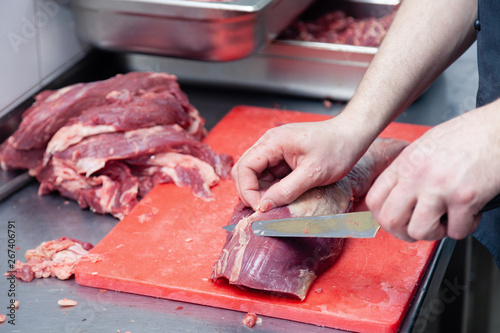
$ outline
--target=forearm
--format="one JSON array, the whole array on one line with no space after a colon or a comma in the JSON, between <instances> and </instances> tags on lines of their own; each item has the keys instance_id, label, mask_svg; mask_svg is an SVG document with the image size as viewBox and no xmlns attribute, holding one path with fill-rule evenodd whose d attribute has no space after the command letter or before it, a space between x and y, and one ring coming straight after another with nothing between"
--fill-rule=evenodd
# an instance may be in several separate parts
<instances>
[{"instance_id":1,"label":"forearm","mask_svg":"<svg viewBox=\"0 0 500 333\"><path fill-rule=\"evenodd\" d=\"M473 23L477 15L477 0L404 0L384 40L353 97L339 117L359 128L362 140L366 146L393 120L403 111L454 61L472 44L476 36Z\"/></svg>"}]
</instances>

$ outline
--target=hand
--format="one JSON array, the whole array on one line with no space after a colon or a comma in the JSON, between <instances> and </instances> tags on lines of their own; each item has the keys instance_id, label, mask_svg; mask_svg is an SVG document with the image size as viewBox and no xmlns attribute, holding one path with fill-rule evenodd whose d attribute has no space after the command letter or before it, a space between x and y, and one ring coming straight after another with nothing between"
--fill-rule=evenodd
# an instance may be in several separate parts
<instances>
[{"instance_id":1,"label":"hand","mask_svg":"<svg viewBox=\"0 0 500 333\"><path fill-rule=\"evenodd\" d=\"M250 148L243 154L232 170L232 175L235 181L238 193L243 202L255 210L265 211L277 206L288 204L312 187L330 184L345 176L370 144L372 138L365 138L361 135L357 135L352 123L345 124L340 115L332 119L320 122L287 124L269 130Z\"/></svg>"},{"instance_id":2,"label":"hand","mask_svg":"<svg viewBox=\"0 0 500 333\"><path fill-rule=\"evenodd\" d=\"M408 241L423 240L436 240L448 236L455 239L462 239L474 231L480 220L479 210L492 198L500 192L500 108L500 104L496 102L485 107L471 111L433 128L405 149L400 155L378 178L368 193L366 199L367 205L382 228L400 239ZM440 218L447 212L447 221L443 224Z\"/></svg>"}]
</instances>

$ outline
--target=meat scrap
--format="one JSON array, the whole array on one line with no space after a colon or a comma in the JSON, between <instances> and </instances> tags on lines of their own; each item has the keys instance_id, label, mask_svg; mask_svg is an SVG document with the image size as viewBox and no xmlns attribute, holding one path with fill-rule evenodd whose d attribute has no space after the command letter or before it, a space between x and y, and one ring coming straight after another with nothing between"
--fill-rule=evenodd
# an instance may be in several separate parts
<instances>
[{"instance_id":1,"label":"meat scrap","mask_svg":"<svg viewBox=\"0 0 500 333\"><path fill-rule=\"evenodd\" d=\"M244 325L250 328L253 328L256 323L257 319L257 315L254 313L249 313L251 312L247 313L242 321Z\"/></svg>"},{"instance_id":2,"label":"meat scrap","mask_svg":"<svg viewBox=\"0 0 500 333\"><path fill-rule=\"evenodd\" d=\"M344 10L337 10L326 13L318 17L307 19L299 19L286 29L279 38L284 39L305 41L363 46L368 46L375 47L379 46L386 34L395 16L397 10L396 7L393 11L381 17L374 16L362 18L356 18L348 15Z\"/></svg>"},{"instance_id":3,"label":"meat scrap","mask_svg":"<svg viewBox=\"0 0 500 333\"><path fill-rule=\"evenodd\" d=\"M58 301L58 305L62 307L72 307L77 305L78 303L77 301L70 299L64 298L59 300Z\"/></svg>"},{"instance_id":4,"label":"meat scrap","mask_svg":"<svg viewBox=\"0 0 500 333\"><path fill-rule=\"evenodd\" d=\"M27 250L25 254L26 264L18 259L12 271L18 279L29 283L34 278L46 278L54 276L62 280L70 278L74 273L74 269L77 263L93 248L92 244L69 238L63 237L55 240L43 242L34 249Z\"/></svg>"},{"instance_id":5,"label":"meat scrap","mask_svg":"<svg viewBox=\"0 0 500 333\"><path fill-rule=\"evenodd\" d=\"M332 185L314 188L306 192L289 205L275 208L266 212L255 212L241 203L236 207L229 224L237 224L233 232L228 234L220 255L213 267L211 278L214 282L222 278L227 279L230 284L292 297L304 300L310 287L315 279L333 265L343 250L344 238L292 237L288 238L256 236L251 228L253 221L282 218L337 214L352 211L354 201L362 199L375 179L406 146L408 142L391 139L377 139L348 175Z\"/></svg>"},{"instance_id":6,"label":"meat scrap","mask_svg":"<svg viewBox=\"0 0 500 333\"><path fill-rule=\"evenodd\" d=\"M101 81L75 84L55 91L45 91L37 95L35 103L23 113L23 119L17 131L0 146L0 166L4 169L26 169L40 181L39 195L43 195L55 191L78 202L82 209L89 208L95 212L104 214L108 213L121 219L158 183L174 183L179 186L191 187L194 195L206 200L212 199L210 188L223 179L230 178L231 156L217 153L200 141L206 134L205 121L180 89L175 76L165 73L143 72L133 72Z\"/></svg>"}]
</instances>

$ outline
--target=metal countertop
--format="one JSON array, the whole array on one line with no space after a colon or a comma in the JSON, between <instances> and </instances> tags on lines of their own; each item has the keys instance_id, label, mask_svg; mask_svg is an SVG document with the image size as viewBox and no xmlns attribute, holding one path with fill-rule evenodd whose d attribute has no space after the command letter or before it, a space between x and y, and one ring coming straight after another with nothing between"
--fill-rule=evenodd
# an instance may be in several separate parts
<instances>
[{"instance_id":1,"label":"metal countertop","mask_svg":"<svg viewBox=\"0 0 500 333\"><path fill-rule=\"evenodd\" d=\"M6 314L11 297L21 302L15 313L15 326L6 322L0 325L0 332L118 332L216 332L249 332L248 328L241 323L245 313L138 295L110 291L104 292L97 289L77 285L74 279L61 281L54 278L36 279L29 283L18 281L14 287L15 297L9 296L10 280L0 279L0 313ZM97 244L119 221L111 217L94 214L87 210L81 210L76 203L56 195L37 196L37 183L32 183L0 203L0 271L8 272L8 221L14 221L16 258L23 260L25 251L36 246L41 242L67 236ZM477 84L476 59L475 46L469 50L438 79L423 96L410 106L396 121L427 125L436 125L474 107ZM211 128L234 106L244 104L335 115L345 104L334 102L330 108L326 108L322 100L309 99L280 95L189 86L180 85L188 95L191 102L207 120L207 128ZM119 67L112 54L95 51L80 63L47 87L56 88L75 82L102 79L127 70ZM437 292L454 246L453 241L445 241L440 243L440 248L416 296L425 305L425 299L431 299ZM332 329L258 315L263 318L263 323L254 327L251 332L340 332ZM419 309L418 302L413 302L401 331L423 332L418 315ZM77 299L78 305L72 308L60 308L56 301L62 298ZM12 176L0 171L0 186Z\"/></svg>"}]
</instances>

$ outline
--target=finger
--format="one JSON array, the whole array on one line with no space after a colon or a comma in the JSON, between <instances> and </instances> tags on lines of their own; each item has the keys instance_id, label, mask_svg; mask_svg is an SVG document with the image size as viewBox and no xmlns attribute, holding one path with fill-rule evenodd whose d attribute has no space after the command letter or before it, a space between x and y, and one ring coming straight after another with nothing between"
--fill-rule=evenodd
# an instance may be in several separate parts
<instances>
[{"instance_id":1,"label":"finger","mask_svg":"<svg viewBox=\"0 0 500 333\"><path fill-rule=\"evenodd\" d=\"M278 182L272 185L263 195L259 204L258 209L262 211L266 211L272 208L288 204L290 203L300 196L304 192L317 185L316 183L317 179L313 179L310 175L311 173L307 167L299 166L289 174Z\"/></svg>"},{"instance_id":2,"label":"finger","mask_svg":"<svg viewBox=\"0 0 500 333\"><path fill-rule=\"evenodd\" d=\"M476 229L479 224L482 215L474 215L468 207L464 206L452 207L448 210L448 223L447 234L450 238L457 239L462 239L466 237L472 233Z\"/></svg>"},{"instance_id":3,"label":"finger","mask_svg":"<svg viewBox=\"0 0 500 333\"><path fill-rule=\"evenodd\" d=\"M409 191L406 187L400 184L396 184L390 192L384 199L384 201L378 213L375 217L377 221L384 230L390 233L397 238L405 241L412 242L416 240L408 235L407 228L417 201L415 193L413 191Z\"/></svg>"},{"instance_id":4,"label":"finger","mask_svg":"<svg viewBox=\"0 0 500 333\"><path fill-rule=\"evenodd\" d=\"M278 164L282 156L273 152L269 146L263 144L259 144L252 147L246 151L232 169L232 176L234 180L238 194L244 204L251 207L256 210L261 197L259 190L259 176L269 165ZM271 160L266 157L270 155Z\"/></svg>"},{"instance_id":5,"label":"finger","mask_svg":"<svg viewBox=\"0 0 500 333\"><path fill-rule=\"evenodd\" d=\"M379 215L382 208L387 198L397 183L397 177L387 168L375 181L372 185L365 197L365 201L369 209L372 213L378 222L377 216Z\"/></svg>"},{"instance_id":6,"label":"finger","mask_svg":"<svg viewBox=\"0 0 500 333\"><path fill-rule=\"evenodd\" d=\"M412 214L407 230L408 236L416 240L436 240L444 238L447 232L447 225L443 223L441 218L446 212L446 205L443 200L435 196L422 195L419 199Z\"/></svg>"},{"instance_id":7,"label":"finger","mask_svg":"<svg viewBox=\"0 0 500 333\"><path fill-rule=\"evenodd\" d=\"M237 192L241 200L246 206L250 206L255 210L260 199L259 188L259 181L256 173L250 169L244 168L238 168L238 165L235 165L232 170L232 176L235 182Z\"/></svg>"}]
</instances>

